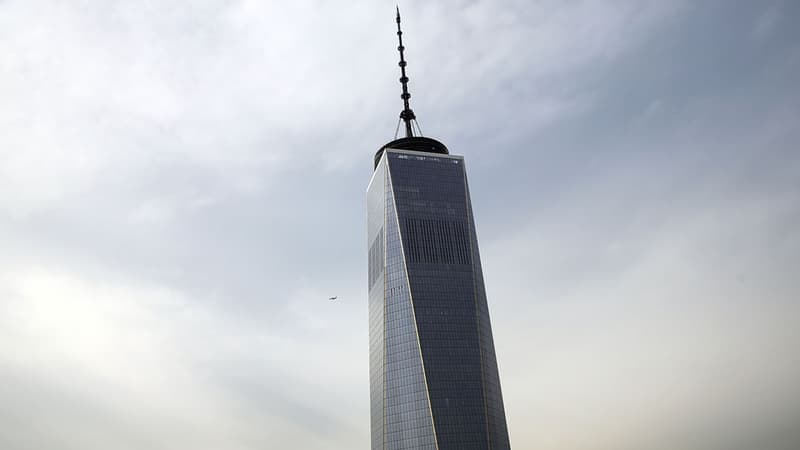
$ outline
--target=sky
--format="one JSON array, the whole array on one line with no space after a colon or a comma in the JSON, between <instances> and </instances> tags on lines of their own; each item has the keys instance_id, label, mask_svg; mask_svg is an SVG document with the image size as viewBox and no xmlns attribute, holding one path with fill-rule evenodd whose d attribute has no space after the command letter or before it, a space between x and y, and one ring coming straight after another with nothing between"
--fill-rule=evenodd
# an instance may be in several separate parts
<instances>
[{"instance_id":1,"label":"sky","mask_svg":"<svg viewBox=\"0 0 800 450\"><path fill-rule=\"evenodd\" d=\"M369 445L366 192L375 151L393 138L401 102L393 3L229 0L91 1L0 0L0 448L9 449L367 449ZM574 1L479 0L401 3L412 105L424 134L438 139L466 159L511 441L515 449L590 450L792 450L800 447L800 99L800 3L794 1Z\"/></svg>"}]
</instances>

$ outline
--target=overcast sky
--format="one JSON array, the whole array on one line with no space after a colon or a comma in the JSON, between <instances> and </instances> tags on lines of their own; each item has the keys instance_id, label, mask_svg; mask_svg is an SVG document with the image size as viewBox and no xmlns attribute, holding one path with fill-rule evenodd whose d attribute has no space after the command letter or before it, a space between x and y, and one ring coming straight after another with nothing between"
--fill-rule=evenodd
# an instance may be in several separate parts
<instances>
[{"instance_id":1,"label":"overcast sky","mask_svg":"<svg viewBox=\"0 0 800 450\"><path fill-rule=\"evenodd\" d=\"M393 137L401 105L393 1L73 1L4 0L0 2L0 448L6 450L369 449L365 196L375 150ZM800 1L640 1L402 1L412 104L423 131L466 157L512 445L516 449L591 450L795 450L800 444L800 42Z\"/></svg>"}]
</instances>

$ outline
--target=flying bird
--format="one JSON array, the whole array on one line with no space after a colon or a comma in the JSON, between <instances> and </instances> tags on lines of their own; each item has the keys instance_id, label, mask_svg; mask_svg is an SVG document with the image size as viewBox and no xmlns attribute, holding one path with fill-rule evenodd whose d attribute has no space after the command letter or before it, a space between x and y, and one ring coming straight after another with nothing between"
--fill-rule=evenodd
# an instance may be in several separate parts
<instances>
[{"instance_id":1,"label":"flying bird","mask_svg":"<svg viewBox=\"0 0 800 450\"><path fill-rule=\"evenodd\" d=\"M332 296L334 297L329 297L329 300L333 301L337 299L339 297L337 296Z\"/></svg>"}]
</instances>

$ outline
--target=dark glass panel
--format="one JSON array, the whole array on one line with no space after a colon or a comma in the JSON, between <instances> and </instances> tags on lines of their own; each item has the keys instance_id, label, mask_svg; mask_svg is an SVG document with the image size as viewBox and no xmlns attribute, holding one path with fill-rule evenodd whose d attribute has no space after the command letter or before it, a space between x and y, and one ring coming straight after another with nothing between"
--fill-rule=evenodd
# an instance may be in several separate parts
<instances>
[{"instance_id":1,"label":"dark glass panel","mask_svg":"<svg viewBox=\"0 0 800 450\"><path fill-rule=\"evenodd\" d=\"M380 400L372 396L373 449L434 449L445 450L484 449L503 450L509 448L501 391L465 173L462 159L421 153L404 153L388 150L375 172L385 182L381 208L375 206L372 184L368 193L368 234L370 245L370 309L371 391L382 393ZM372 263L383 258L386 262L378 267ZM386 246L377 246L377 241L384 241Z\"/></svg>"},{"instance_id":2,"label":"dark glass panel","mask_svg":"<svg viewBox=\"0 0 800 450\"><path fill-rule=\"evenodd\" d=\"M414 449L435 450L435 440L431 413L422 365L422 360L406 270L404 257L391 188L387 185L385 197L386 207L386 241L385 346L386 350L385 367L385 448L389 450Z\"/></svg>"},{"instance_id":3,"label":"dark glass panel","mask_svg":"<svg viewBox=\"0 0 800 450\"><path fill-rule=\"evenodd\" d=\"M376 450L384 448L384 398L385 394L384 377L385 360L384 323L384 290L385 281L382 272L384 261L377 257L376 246L385 246L384 237L378 238L382 232L385 220L385 176L386 168L385 163L378 167L368 188L367 195L367 243L372 242L370 258L371 262L371 270L369 278L369 321L370 383L371 449ZM381 270L376 273L372 264L380 264Z\"/></svg>"},{"instance_id":4,"label":"dark glass panel","mask_svg":"<svg viewBox=\"0 0 800 450\"><path fill-rule=\"evenodd\" d=\"M480 339L475 296L475 281L467 229L470 222L463 166L457 159L400 154L389 152L389 168L398 216L404 225L404 246L410 257L407 266L435 426L440 450L475 448L485 449L489 444L480 347Z\"/></svg>"}]
</instances>

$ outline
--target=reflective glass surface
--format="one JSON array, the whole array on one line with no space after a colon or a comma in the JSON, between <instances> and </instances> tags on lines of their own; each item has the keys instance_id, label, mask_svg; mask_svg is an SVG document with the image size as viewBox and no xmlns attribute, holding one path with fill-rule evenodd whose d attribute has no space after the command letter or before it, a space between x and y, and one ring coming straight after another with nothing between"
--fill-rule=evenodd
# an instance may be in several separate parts
<instances>
[{"instance_id":1,"label":"reflective glass surface","mask_svg":"<svg viewBox=\"0 0 800 450\"><path fill-rule=\"evenodd\" d=\"M462 157L393 150L386 150L374 174L367 193L369 268L370 364L372 436L372 449L510 449L491 328L464 166Z\"/></svg>"},{"instance_id":2,"label":"reflective glass surface","mask_svg":"<svg viewBox=\"0 0 800 450\"><path fill-rule=\"evenodd\" d=\"M436 446L416 327L409 289L397 219L385 164L380 163L368 190L368 239L370 243L369 259L370 357L371 403L371 432L372 449L409 449L434 450Z\"/></svg>"},{"instance_id":3,"label":"reflective glass surface","mask_svg":"<svg viewBox=\"0 0 800 450\"><path fill-rule=\"evenodd\" d=\"M476 279L476 298L478 313L478 320L481 339L481 347L482 365L484 369L484 388L487 410L487 427L489 431L490 449L510 449L510 445L506 422L498 369L493 340L484 282L482 272L476 234L468 188L467 189L467 206L469 211L471 240L471 252L474 257L474 272Z\"/></svg>"},{"instance_id":4,"label":"reflective glass surface","mask_svg":"<svg viewBox=\"0 0 800 450\"><path fill-rule=\"evenodd\" d=\"M385 441L387 450L418 449L434 450L436 446L430 407L423 370L420 346L406 271L402 246L391 187L391 174L388 174L386 196L386 245L385 326L386 352Z\"/></svg>"},{"instance_id":5,"label":"reflective glass surface","mask_svg":"<svg viewBox=\"0 0 800 450\"><path fill-rule=\"evenodd\" d=\"M388 156L389 172L400 223L408 224L402 236L407 256L406 263L439 450L488 449L491 442L493 449L509 448L487 307L467 186L463 159L438 155L389 151Z\"/></svg>"},{"instance_id":6,"label":"reflective glass surface","mask_svg":"<svg viewBox=\"0 0 800 450\"><path fill-rule=\"evenodd\" d=\"M384 312L385 256L383 261L375 261L375 253L384 253L385 248L384 229L386 207L385 202L385 165L380 165L375 171L367 191L367 241L370 246L370 267L368 278L369 299L368 303L369 315L370 383L371 449L384 449L384 369L385 341ZM375 250L374 245L380 246L382 250ZM378 264L380 268L375 268L372 264Z\"/></svg>"}]
</instances>

